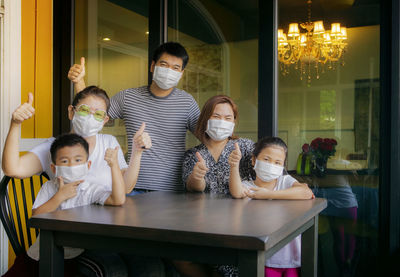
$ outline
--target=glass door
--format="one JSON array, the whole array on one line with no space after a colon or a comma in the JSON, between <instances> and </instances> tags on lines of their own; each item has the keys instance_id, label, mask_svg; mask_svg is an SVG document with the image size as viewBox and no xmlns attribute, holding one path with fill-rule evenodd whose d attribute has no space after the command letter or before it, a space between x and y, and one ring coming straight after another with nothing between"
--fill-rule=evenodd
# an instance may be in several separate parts
<instances>
[{"instance_id":1,"label":"glass door","mask_svg":"<svg viewBox=\"0 0 400 277\"><path fill-rule=\"evenodd\" d=\"M79 63L82 56L86 58L86 75L85 80L87 85L96 85L107 91L110 98L121 90L140 86L147 85L148 71L148 1L100 0L89 1L85 0L77 0L75 6L75 63ZM103 129L102 133L110 133L118 139L124 153L127 153L127 147L126 134L123 120L110 120Z\"/></svg>"}]
</instances>

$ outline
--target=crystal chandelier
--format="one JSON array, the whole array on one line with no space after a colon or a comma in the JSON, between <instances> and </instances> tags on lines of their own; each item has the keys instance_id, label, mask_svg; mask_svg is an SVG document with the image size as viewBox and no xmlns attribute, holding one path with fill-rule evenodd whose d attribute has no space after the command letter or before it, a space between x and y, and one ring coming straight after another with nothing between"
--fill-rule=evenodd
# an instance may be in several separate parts
<instances>
[{"instance_id":1,"label":"crystal chandelier","mask_svg":"<svg viewBox=\"0 0 400 277\"><path fill-rule=\"evenodd\" d=\"M280 69L283 75L287 75L291 67L300 71L300 80L307 78L307 84L311 83L311 76L315 74L316 79L320 79L320 72L324 72L325 67L331 70L336 68L337 62L344 66L344 55L347 45L347 31L346 27L340 26L340 23L332 23L330 31L325 31L323 21L311 22L311 0L307 0L308 21L304 23L300 23L300 27L306 32L299 32L299 23L290 23L287 35L282 29L278 29L278 59L280 63Z\"/></svg>"}]
</instances>

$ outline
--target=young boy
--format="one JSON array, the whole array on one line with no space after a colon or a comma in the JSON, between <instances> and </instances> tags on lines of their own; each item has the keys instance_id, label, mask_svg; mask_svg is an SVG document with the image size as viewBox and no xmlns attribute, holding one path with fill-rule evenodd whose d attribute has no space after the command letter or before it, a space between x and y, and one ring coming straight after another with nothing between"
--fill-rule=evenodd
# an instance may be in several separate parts
<instances>
[{"instance_id":1,"label":"young boy","mask_svg":"<svg viewBox=\"0 0 400 277\"><path fill-rule=\"evenodd\" d=\"M114 149L107 149L104 157L111 169L112 177L112 191L106 191L104 187L98 184L92 184L84 181L85 177L91 164L88 160L89 154L89 146L85 139L76 134L71 133L59 136L51 145L50 152L52 161L51 168L57 179L48 181L42 186L32 207L32 215L50 212L60 209L65 209L79 206L92 204L109 205L122 205L125 201L125 185L118 161L118 146ZM3 276L7 277L14 276L38 276L39 244L39 236L36 241L27 251L27 255L17 257L16 261L7 273ZM77 257L85 250L81 249L64 247L64 257L67 259L72 259ZM66 261L65 268L66 276L73 274L75 265L73 261Z\"/></svg>"}]
</instances>

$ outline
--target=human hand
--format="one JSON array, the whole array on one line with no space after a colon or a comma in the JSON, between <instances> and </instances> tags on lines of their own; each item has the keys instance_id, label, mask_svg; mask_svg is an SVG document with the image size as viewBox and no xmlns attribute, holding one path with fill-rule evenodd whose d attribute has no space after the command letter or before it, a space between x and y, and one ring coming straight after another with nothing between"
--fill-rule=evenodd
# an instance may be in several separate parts
<instances>
[{"instance_id":1,"label":"human hand","mask_svg":"<svg viewBox=\"0 0 400 277\"><path fill-rule=\"evenodd\" d=\"M85 59L86 58L82 57L81 58L80 64L74 64L70 69L68 73L68 77L74 84L78 83L83 80L83 79L85 75Z\"/></svg>"},{"instance_id":2,"label":"human hand","mask_svg":"<svg viewBox=\"0 0 400 277\"><path fill-rule=\"evenodd\" d=\"M143 122L141 126L137 132L135 134L133 138L133 148L134 152L142 152L146 149L150 149L152 146L151 138L147 132L144 132L146 126L147 125Z\"/></svg>"},{"instance_id":3,"label":"human hand","mask_svg":"<svg viewBox=\"0 0 400 277\"><path fill-rule=\"evenodd\" d=\"M119 146L116 146L114 149L110 148L107 149L105 153L104 159L110 167L117 166L118 166L118 154Z\"/></svg>"},{"instance_id":4,"label":"human hand","mask_svg":"<svg viewBox=\"0 0 400 277\"><path fill-rule=\"evenodd\" d=\"M24 121L30 118L34 115L35 111L35 110L32 105L33 104L33 100L34 98L32 93L30 92L29 91L28 97L28 101L25 103L21 105L13 112L12 117L12 122L17 124L21 124Z\"/></svg>"},{"instance_id":5,"label":"human hand","mask_svg":"<svg viewBox=\"0 0 400 277\"><path fill-rule=\"evenodd\" d=\"M196 156L198 161L195 165L193 169L192 174L193 178L197 179L198 180L203 180L204 177L208 171L209 170L207 166L205 161L199 152L196 152Z\"/></svg>"},{"instance_id":6,"label":"human hand","mask_svg":"<svg viewBox=\"0 0 400 277\"><path fill-rule=\"evenodd\" d=\"M79 184L83 182L83 180L76 181L71 183L64 184L63 178L60 176L59 178L58 176L59 189L57 193L61 196L62 200L63 201L75 197L77 194L77 186L78 188Z\"/></svg>"},{"instance_id":7,"label":"human hand","mask_svg":"<svg viewBox=\"0 0 400 277\"><path fill-rule=\"evenodd\" d=\"M241 153L238 143L237 142L233 145L235 145L235 147L233 151L231 153L228 159L228 162L231 168L238 168L239 166L240 161L242 156Z\"/></svg>"},{"instance_id":8,"label":"human hand","mask_svg":"<svg viewBox=\"0 0 400 277\"><path fill-rule=\"evenodd\" d=\"M266 188L258 187L250 187L248 191L248 192L247 196L253 199L269 199L270 194L271 190Z\"/></svg>"}]
</instances>

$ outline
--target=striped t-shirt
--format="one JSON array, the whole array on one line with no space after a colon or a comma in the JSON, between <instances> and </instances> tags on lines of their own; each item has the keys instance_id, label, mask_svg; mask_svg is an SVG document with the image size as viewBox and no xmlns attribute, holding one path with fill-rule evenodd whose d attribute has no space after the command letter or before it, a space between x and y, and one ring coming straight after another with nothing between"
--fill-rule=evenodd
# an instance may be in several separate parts
<instances>
[{"instance_id":1,"label":"striped t-shirt","mask_svg":"<svg viewBox=\"0 0 400 277\"><path fill-rule=\"evenodd\" d=\"M110 118L120 118L124 120L126 128L128 143L128 157L131 156L133 136L141 126L142 122L146 123L145 132L148 132L152 141L152 147L143 152L138 180L135 188L152 190L173 191L181 191L184 189L181 177L181 171L186 140L186 130L194 131L200 113L198 105L191 95L184 91L176 88L166 97L158 97L151 93L148 86L143 87L134 88L121 91L111 98L111 106L109 112Z\"/></svg>"}]
</instances>

